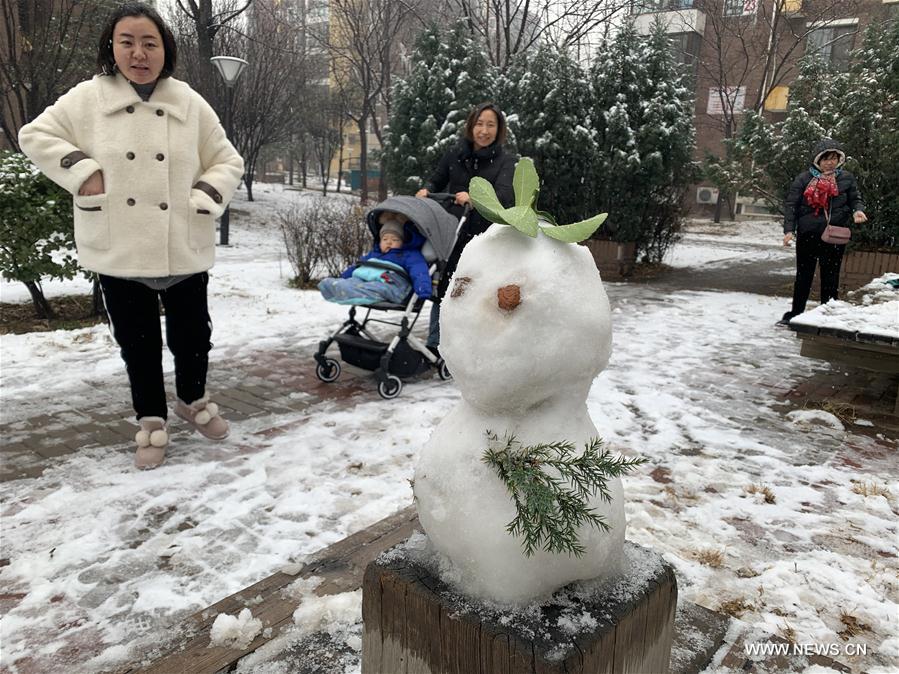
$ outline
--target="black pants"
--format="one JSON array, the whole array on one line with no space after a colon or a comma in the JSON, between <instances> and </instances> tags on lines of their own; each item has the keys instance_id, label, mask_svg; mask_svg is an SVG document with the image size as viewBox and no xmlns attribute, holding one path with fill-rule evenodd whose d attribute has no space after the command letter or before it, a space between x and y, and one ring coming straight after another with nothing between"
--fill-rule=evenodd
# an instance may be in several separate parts
<instances>
[{"instance_id":1,"label":"black pants","mask_svg":"<svg viewBox=\"0 0 899 674\"><path fill-rule=\"evenodd\" d=\"M167 407L162 368L162 340L159 316L159 302L160 298L165 311L167 345L174 356L177 397L188 404L204 396L211 336L211 324L207 304L208 273L196 274L164 290L154 290L139 282L101 275L99 279L114 338L120 347L130 382L133 406L138 419L148 416L167 418Z\"/></svg>"},{"instance_id":2,"label":"black pants","mask_svg":"<svg viewBox=\"0 0 899 674\"><path fill-rule=\"evenodd\" d=\"M796 241L796 261L797 267L790 318L804 312L810 293L816 267L820 264L821 304L837 298L841 263L845 245L828 244L822 241L818 232L806 232L798 234Z\"/></svg>"}]
</instances>

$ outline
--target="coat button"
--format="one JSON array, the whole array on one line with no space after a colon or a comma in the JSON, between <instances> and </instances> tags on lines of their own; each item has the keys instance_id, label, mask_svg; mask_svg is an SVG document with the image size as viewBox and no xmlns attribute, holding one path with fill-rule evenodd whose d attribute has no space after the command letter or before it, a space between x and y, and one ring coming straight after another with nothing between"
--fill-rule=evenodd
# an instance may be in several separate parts
<instances>
[{"instance_id":1,"label":"coat button","mask_svg":"<svg viewBox=\"0 0 899 674\"><path fill-rule=\"evenodd\" d=\"M130 206L134 206L136 202L135 201L133 198L128 198L126 203Z\"/></svg>"},{"instance_id":2,"label":"coat button","mask_svg":"<svg viewBox=\"0 0 899 674\"><path fill-rule=\"evenodd\" d=\"M67 157L66 157L61 160L61 166L64 168L70 168L72 163L71 161L72 160Z\"/></svg>"},{"instance_id":3,"label":"coat button","mask_svg":"<svg viewBox=\"0 0 899 674\"><path fill-rule=\"evenodd\" d=\"M135 158L135 154L132 152L128 152L127 151L126 156L128 160L132 160Z\"/></svg>"},{"instance_id":4,"label":"coat button","mask_svg":"<svg viewBox=\"0 0 899 674\"><path fill-rule=\"evenodd\" d=\"M160 109L157 109L156 111L156 115L161 117L162 116L164 115L164 111Z\"/></svg>"},{"instance_id":5,"label":"coat button","mask_svg":"<svg viewBox=\"0 0 899 674\"><path fill-rule=\"evenodd\" d=\"M165 158L163 153L157 153L156 155L156 159L159 161L163 161L164 159Z\"/></svg>"},{"instance_id":6,"label":"coat button","mask_svg":"<svg viewBox=\"0 0 899 674\"><path fill-rule=\"evenodd\" d=\"M134 113L135 110L134 106L130 105L126 107L126 112L130 114L133 113Z\"/></svg>"},{"instance_id":7,"label":"coat button","mask_svg":"<svg viewBox=\"0 0 899 674\"><path fill-rule=\"evenodd\" d=\"M159 208L164 211L167 210L168 206L168 204L164 202L163 202L159 204Z\"/></svg>"}]
</instances>

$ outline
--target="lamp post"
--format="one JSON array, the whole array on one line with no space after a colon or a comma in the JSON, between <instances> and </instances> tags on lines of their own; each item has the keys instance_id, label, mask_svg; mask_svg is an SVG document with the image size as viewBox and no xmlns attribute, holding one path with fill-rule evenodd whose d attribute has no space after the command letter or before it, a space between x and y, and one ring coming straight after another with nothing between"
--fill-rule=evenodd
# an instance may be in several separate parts
<instances>
[{"instance_id":1,"label":"lamp post","mask_svg":"<svg viewBox=\"0 0 899 674\"><path fill-rule=\"evenodd\" d=\"M225 129L229 140L233 137L232 118L233 88L241 74L248 64L245 60L236 57L226 56L216 56L209 58L223 79L227 90L227 99L225 111ZM222 214L220 221L220 245L228 245L229 241L230 206L227 206Z\"/></svg>"}]
</instances>

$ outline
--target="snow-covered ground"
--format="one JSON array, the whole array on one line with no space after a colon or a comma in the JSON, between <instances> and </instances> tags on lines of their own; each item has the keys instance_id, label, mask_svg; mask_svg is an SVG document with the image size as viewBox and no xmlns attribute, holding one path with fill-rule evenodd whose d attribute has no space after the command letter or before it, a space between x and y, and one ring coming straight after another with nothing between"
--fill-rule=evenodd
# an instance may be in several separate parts
<instances>
[{"instance_id":1,"label":"snow-covered ground","mask_svg":"<svg viewBox=\"0 0 899 674\"><path fill-rule=\"evenodd\" d=\"M859 671L886 673L899 670L899 565L896 442L864 424L844 425L826 411L793 410L777 396L829 366L799 357L795 336L772 327L787 300L740 293L662 291L646 285L606 284L613 307L614 352L608 368L595 379L587 404L604 440L621 451L650 461L625 479L629 540L656 549L677 569L681 598L736 614L751 627L812 644L865 644L867 655L837 657ZM0 483L0 555L2 667L12 672L99 672L152 649L178 620L410 504L415 456L436 423L459 400L454 384L434 378L409 383L398 401L382 401L373 390L346 403L322 402L295 416L261 417L234 424L232 436L219 446L178 433L169 462L155 471L135 472L127 445L82 450L54 461L41 478ZM257 203L237 201L230 248L220 250L210 286L215 368L249 361L271 349L291 350L309 359L317 341L345 315L345 309L322 301L317 292L288 289L289 268L271 212L286 200L309 198L277 187L256 186ZM104 326L78 330L2 337L2 422L7 424L50 411L86 407L113 394L127 396L120 358ZM312 600L313 582L296 589L310 599L297 617L304 627L323 625L358 653L359 593ZM774 227L771 241L729 241L725 247L762 256L785 255ZM244 662L242 671L269 672L264 653ZM294 429L268 438L256 433L277 424ZM27 296L4 283L2 299ZM702 249L704 235L689 234L686 244ZM358 659L348 658L348 671L358 671ZM724 263L712 250L706 264Z\"/></svg>"},{"instance_id":2,"label":"snow-covered ground","mask_svg":"<svg viewBox=\"0 0 899 674\"><path fill-rule=\"evenodd\" d=\"M663 263L676 268L693 267L714 268L725 268L734 263L761 262L784 262L783 267L773 273L790 275L794 273L793 261L795 256L793 247L784 247L781 223L770 221L745 221L734 223L711 223L703 221L689 221L684 228L685 233L681 242L668 250Z\"/></svg>"}]
</instances>

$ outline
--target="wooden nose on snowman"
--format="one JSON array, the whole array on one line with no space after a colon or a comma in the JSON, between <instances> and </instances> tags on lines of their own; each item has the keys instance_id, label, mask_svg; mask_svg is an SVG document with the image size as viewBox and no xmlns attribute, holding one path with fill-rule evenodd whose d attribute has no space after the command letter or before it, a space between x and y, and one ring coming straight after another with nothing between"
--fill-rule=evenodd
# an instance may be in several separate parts
<instances>
[{"instance_id":1,"label":"wooden nose on snowman","mask_svg":"<svg viewBox=\"0 0 899 674\"><path fill-rule=\"evenodd\" d=\"M499 308L505 311L512 311L521 303L520 286L513 284L500 287L497 292L497 299Z\"/></svg>"}]
</instances>

